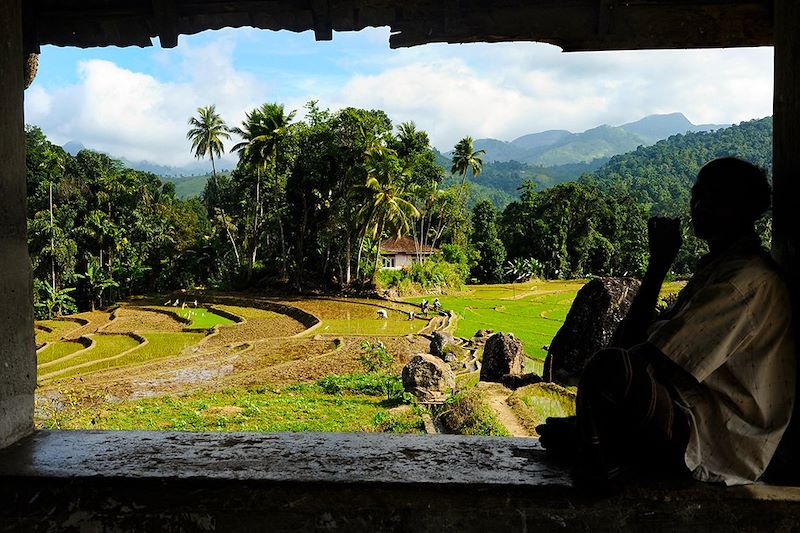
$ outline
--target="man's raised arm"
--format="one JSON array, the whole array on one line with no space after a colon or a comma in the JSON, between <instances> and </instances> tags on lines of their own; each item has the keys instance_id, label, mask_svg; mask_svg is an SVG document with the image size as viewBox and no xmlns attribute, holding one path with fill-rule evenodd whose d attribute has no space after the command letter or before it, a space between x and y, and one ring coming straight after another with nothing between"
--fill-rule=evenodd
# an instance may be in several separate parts
<instances>
[{"instance_id":1,"label":"man's raised arm","mask_svg":"<svg viewBox=\"0 0 800 533\"><path fill-rule=\"evenodd\" d=\"M611 342L613 346L628 348L645 341L647 329L652 321L659 293L664 280L670 268L676 257L682 243L679 219L659 217L651 217L648 222L649 259L647 269L639 289L625 318L619 326Z\"/></svg>"}]
</instances>

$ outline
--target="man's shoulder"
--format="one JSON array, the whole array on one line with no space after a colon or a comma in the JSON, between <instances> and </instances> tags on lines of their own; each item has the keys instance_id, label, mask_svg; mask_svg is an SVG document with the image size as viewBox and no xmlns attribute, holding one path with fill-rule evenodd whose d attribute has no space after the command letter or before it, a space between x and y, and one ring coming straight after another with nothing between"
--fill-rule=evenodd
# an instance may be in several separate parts
<instances>
[{"instance_id":1,"label":"man's shoulder","mask_svg":"<svg viewBox=\"0 0 800 533\"><path fill-rule=\"evenodd\" d=\"M713 278L715 283L731 283L739 290L764 288L768 286L785 287L783 277L777 265L766 250L761 250L746 254L739 254L725 259L718 264Z\"/></svg>"}]
</instances>

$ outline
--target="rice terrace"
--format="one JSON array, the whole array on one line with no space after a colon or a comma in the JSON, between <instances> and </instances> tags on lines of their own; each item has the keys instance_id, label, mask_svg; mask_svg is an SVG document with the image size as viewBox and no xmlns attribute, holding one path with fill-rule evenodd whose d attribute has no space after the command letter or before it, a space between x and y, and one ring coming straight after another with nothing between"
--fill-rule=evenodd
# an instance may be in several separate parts
<instances>
[{"instance_id":1,"label":"rice terrace","mask_svg":"<svg viewBox=\"0 0 800 533\"><path fill-rule=\"evenodd\" d=\"M525 371L540 373L546 346L560 326L582 281L536 281L515 284L468 286L460 293L440 296L442 308L451 314L419 313L421 297L393 300L317 296L282 298L242 293L201 293L130 299L109 308L36 322L38 370L37 421L47 428L150 429L210 431L372 431L423 432L432 410L404 399L399 373L414 354L428 351L429 335L435 330L450 332L465 343L480 328L513 333L523 342L526 354ZM479 402L480 420L463 429L467 433L531 435L534 423L530 414L531 397L543 395L523 388L513 393L498 384L478 384L477 366L466 367L457 373L458 393ZM379 345L392 358L382 370L365 366L365 354ZM563 411L558 400L544 398L549 410Z\"/></svg>"}]
</instances>

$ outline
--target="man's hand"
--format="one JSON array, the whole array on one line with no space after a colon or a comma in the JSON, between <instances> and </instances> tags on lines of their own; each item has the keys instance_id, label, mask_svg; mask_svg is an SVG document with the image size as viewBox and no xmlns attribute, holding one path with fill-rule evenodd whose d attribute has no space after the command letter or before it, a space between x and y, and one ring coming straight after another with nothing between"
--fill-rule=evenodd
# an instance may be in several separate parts
<instances>
[{"instance_id":1,"label":"man's hand","mask_svg":"<svg viewBox=\"0 0 800 533\"><path fill-rule=\"evenodd\" d=\"M549 452L564 456L570 457L575 455L578 443L577 432L577 420L575 416L568 417L547 417L545 424L539 425L535 428L538 435L540 444Z\"/></svg>"},{"instance_id":2,"label":"man's hand","mask_svg":"<svg viewBox=\"0 0 800 533\"><path fill-rule=\"evenodd\" d=\"M650 267L662 272L666 274L674 261L682 244L682 240L680 228L680 220L676 218L656 217L651 217L648 222L648 234L650 257Z\"/></svg>"}]
</instances>

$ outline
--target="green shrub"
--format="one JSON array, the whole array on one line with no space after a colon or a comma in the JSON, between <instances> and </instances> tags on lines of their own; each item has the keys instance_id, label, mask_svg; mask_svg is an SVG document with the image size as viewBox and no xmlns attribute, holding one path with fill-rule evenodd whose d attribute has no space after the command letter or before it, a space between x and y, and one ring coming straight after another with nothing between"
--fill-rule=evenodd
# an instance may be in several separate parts
<instances>
[{"instance_id":1,"label":"green shrub","mask_svg":"<svg viewBox=\"0 0 800 533\"><path fill-rule=\"evenodd\" d=\"M403 270L383 269L378 274L378 282L381 287L391 288L395 288L406 275Z\"/></svg>"},{"instance_id":2,"label":"green shrub","mask_svg":"<svg viewBox=\"0 0 800 533\"><path fill-rule=\"evenodd\" d=\"M500 424L494 412L485 402L482 394L473 388L464 392L451 397L442 407L437 417L450 432L463 435L476 435L509 436L508 430Z\"/></svg>"},{"instance_id":3,"label":"green shrub","mask_svg":"<svg viewBox=\"0 0 800 533\"><path fill-rule=\"evenodd\" d=\"M354 373L341 375L329 375L320 379L315 383L327 394L339 394L343 393L362 394L372 396L386 396L388 400L406 400L400 376L393 376L373 373L369 374Z\"/></svg>"},{"instance_id":4,"label":"green shrub","mask_svg":"<svg viewBox=\"0 0 800 533\"><path fill-rule=\"evenodd\" d=\"M469 268L466 263L450 263L440 254L435 254L420 262L414 263L409 267L405 267L401 270L382 270L378 275L378 286L385 289L396 289L401 295L419 292L443 292L449 290L460 290L464 283L469 272Z\"/></svg>"},{"instance_id":5,"label":"green shrub","mask_svg":"<svg viewBox=\"0 0 800 533\"><path fill-rule=\"evenodd\" d=\"M417 412L412 408L408 408L408 410L399 412L377 412L374 418L374 423L376 431L382 432L403 433L417 433L424 430L424 422Z\"/></svg>"},{"instance_id":6,"label":"green shrub","mask_svg":"<svg viewBox=\"0 0 800 533\"><path fill-rule=\"evenodd\" d=\"M352 373L354 374L335 375L329 375L317 380L316 384L327 394L339 394L344 392L376 396L383 395L383 378L374 374L370 374Z\"/></svg>"},{"instance_id":7,"label":"green shrub","mask_svg":"<svg viewBox=\"0 0 800 533\"><path fill-rule=\"evenodd\" d=\"M361 344L362 353L359 357L359 361L364 368L369 373L380 373L388 371L392 367L394 360L393 356L387 350L383 342L379 341L372 343L364 340Z\"/></svg>"}]
</instances>

